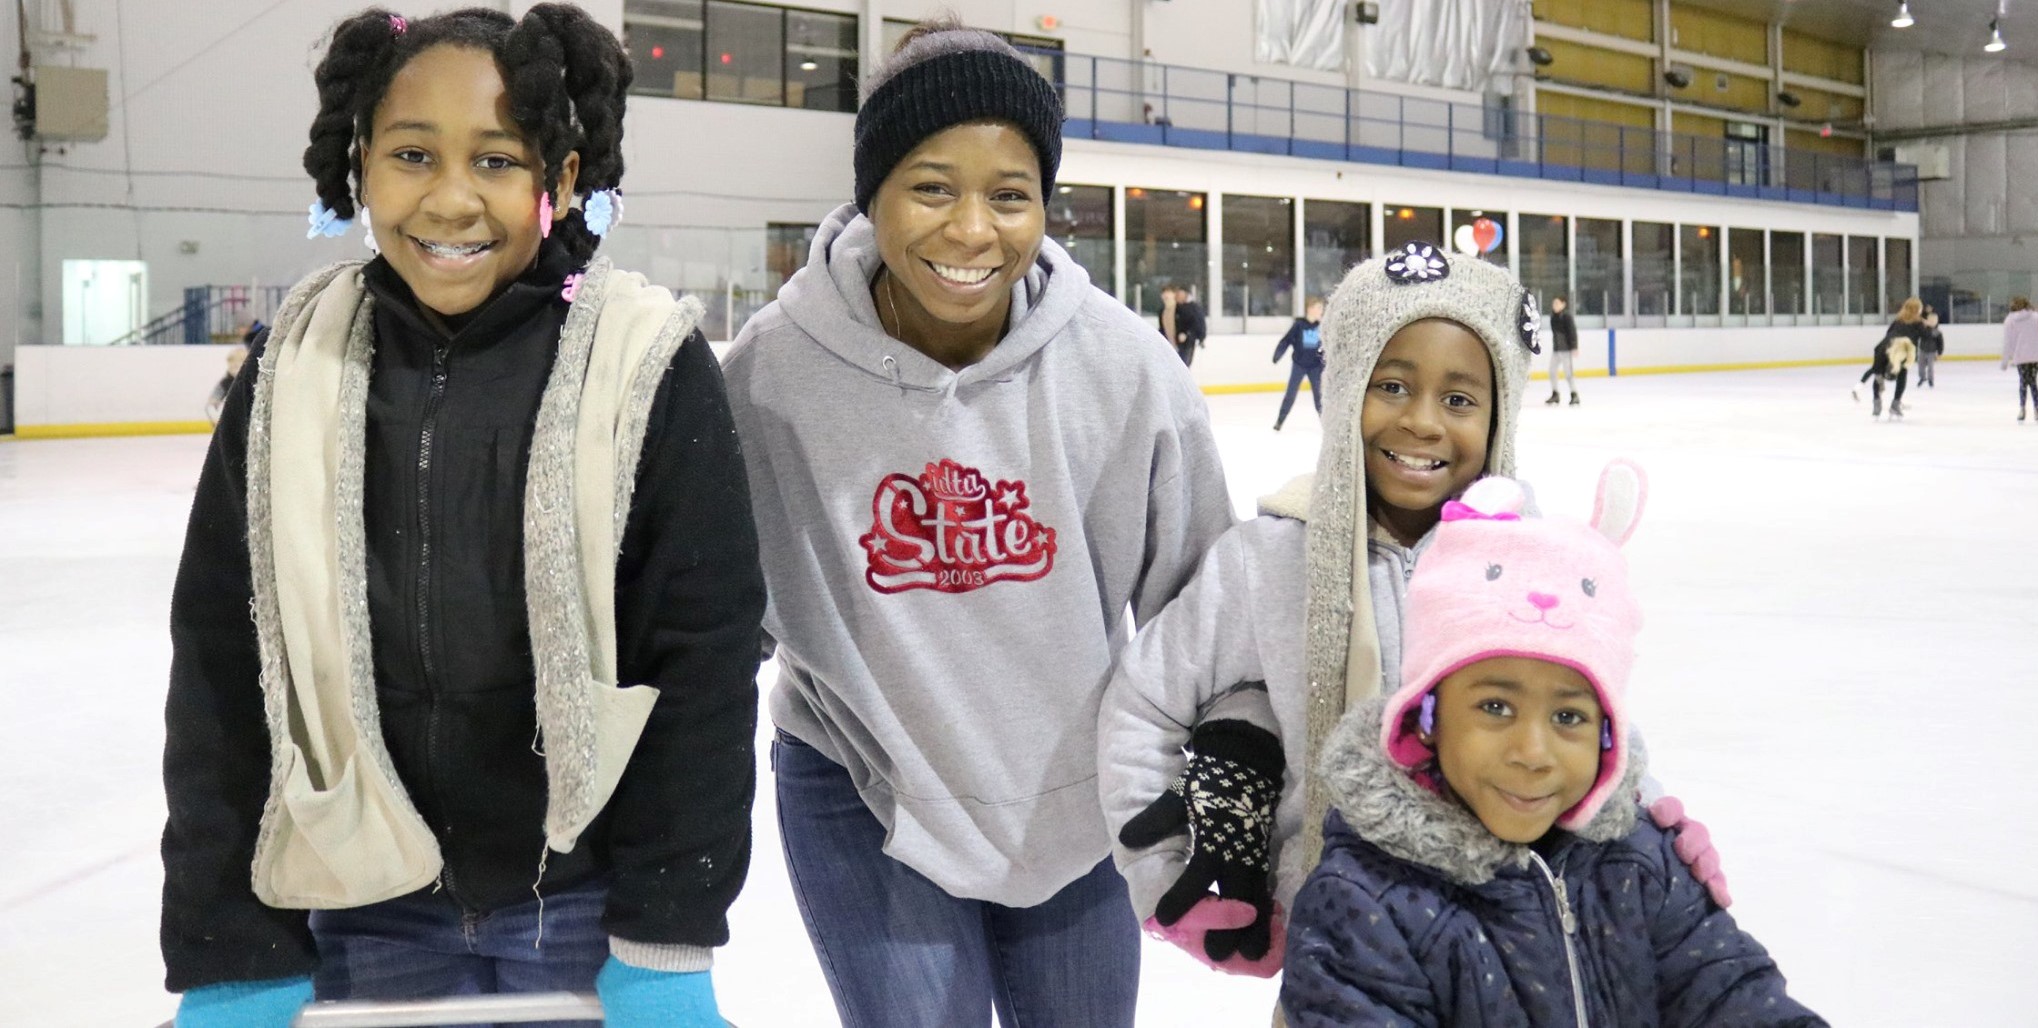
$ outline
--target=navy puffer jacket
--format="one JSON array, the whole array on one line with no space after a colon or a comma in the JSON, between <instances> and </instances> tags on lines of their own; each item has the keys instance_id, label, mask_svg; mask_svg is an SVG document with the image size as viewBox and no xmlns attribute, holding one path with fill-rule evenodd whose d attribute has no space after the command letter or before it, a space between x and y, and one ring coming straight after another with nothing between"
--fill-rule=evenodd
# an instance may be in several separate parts
<instances>
[{"instance_id":1,"label":"navy puffer jacket","mask_svg":"<svg viewBox=\"0 0 2038 1028\"><path fill-rule=\"evenodd\" d=\"M1784 978L1764 949L1708 897L1673 851L1673 836L1655 827L1632 803L1612 802L1577 835L1559 832L1533 849L1492 837L1468 809L1425 788L1388 760L1377 742L1382 700L1349 712L1325 752L1335 810L1328 816L1324 857L1297 897L1289 929L1281 1002L1292 1028L1371 1026L1737 1026L1818 1026L1826 1023L1787 995ZM1645 763L1637 745L1620 795L1632 795Z\"/></svg>"}]
</instances>

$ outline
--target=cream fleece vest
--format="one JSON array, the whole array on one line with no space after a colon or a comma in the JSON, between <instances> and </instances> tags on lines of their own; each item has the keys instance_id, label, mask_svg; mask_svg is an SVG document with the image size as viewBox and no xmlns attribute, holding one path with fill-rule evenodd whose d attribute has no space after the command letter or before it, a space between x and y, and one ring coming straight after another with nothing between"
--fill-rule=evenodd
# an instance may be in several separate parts
<instances>
[{"instance_id":1,"label":"cream fleece vest","mask_svg":"<svg viewBox=\"0 0 2038 1028\"><path fill-rule=\"evenodd\" d=\"M271 781L251 869L255 894L268 906L293 909L349 909L400 896L433 882L443 866L437 842L401 785L381 735L367 604L363 494L367 392L373 343L373 305L356 261L315 272L292 291L275 321L258 380L249 432L247 496L254 604L266 717L272 748ZM613 793L658 695L655 687L617 683L613 577L653 399L666 368L702 314L699 300L679 300L635 274L614 272L605 257L590 264L567 317L536 420L526 486L524 559L539 722L547 768L546 844L567 853Z\"/></svg>"}]
</instances>

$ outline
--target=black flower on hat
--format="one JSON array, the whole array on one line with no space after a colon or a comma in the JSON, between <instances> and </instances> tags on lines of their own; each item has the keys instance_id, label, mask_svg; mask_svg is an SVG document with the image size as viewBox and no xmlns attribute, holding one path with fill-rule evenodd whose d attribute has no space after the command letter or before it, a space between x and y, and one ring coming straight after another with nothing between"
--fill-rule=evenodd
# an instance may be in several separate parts
<instances>
[{"instance_id":1,"label":"black flower on hat","mask_svg":"<svg viewBox=\"0 0 2038 1028\"><path fill-rule=\"evenodd\" d=\"M1389 255L1385 270L1390 280L1399 285L1417 284L1441 280L1449 276L1450 267L1437 247L1426 242L1410 242Z\"/></svg>"},{"instance_id":2,"label":"black flower on hat","mask_svg":"<svg viewBox=\"0 0 2038 1028\"><path fill-rule=\"evenodd\" d=\"M1541 351L1538 341L1540 318L1539 308L1533 293L1525 290L1523 294L1522 307L1522 320L1520 326L1521 342L1530 353L1539 355Z\"/></svg>"}]
</instances>

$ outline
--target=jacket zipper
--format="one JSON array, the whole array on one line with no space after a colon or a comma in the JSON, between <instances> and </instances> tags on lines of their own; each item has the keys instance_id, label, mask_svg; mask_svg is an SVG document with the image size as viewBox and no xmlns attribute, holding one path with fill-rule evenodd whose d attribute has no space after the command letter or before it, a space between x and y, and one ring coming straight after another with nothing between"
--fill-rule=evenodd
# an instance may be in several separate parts
<instances>
[{"instance_id":1,"label":"jacket zipper","mask_svg":"<svg viewBox=\"0 0 2038 1028\"><path fill-rule=\"evenodd\" d=\"M430 498L431 469L437 412L445 392L448 376L448 349L443 343L435 348L432 379L423 418L417 469L419 556L416 609L419 657L428 690L435 675L435 669L430 636L429 604L432 554L432 518Z\"/></svg>"},{"instance_id":2,"label":"jacket zipper","mask_svg":"<svg viewBox=\"0 0 2038 1028\"><path fill-rule=\"evenodd\" d=\"M1560 876L1556 874L1540 855L1530 850L1530 856L1552 886L1556 896L1574 1002L1575 1016L1579 1028L1588 1028L1587 1012L1574 941L1577 923L1569 902L1567 888Z\"/></svg>"},{"instance_id":3,"label":"jacket zipper","mask_svg":"<svg viewBox=\"0 0 2038 1028\"><path fill-rule=\"evenodd\" d=\"M431 470L437 413L444 396L449 375L449 349L444 343L435 347L432 378L422 423L417 471L419 559L417 578L416 620L419 658L427 697L426 788L436 790L437 777L433 759L438 748L440 705L435 683L436 671L431 641L430 605L432 560ZM450 898L465 909L455 887L450 858L445 855L442 842L442 869L439 882Z\"/></svg>"}]
</instances>

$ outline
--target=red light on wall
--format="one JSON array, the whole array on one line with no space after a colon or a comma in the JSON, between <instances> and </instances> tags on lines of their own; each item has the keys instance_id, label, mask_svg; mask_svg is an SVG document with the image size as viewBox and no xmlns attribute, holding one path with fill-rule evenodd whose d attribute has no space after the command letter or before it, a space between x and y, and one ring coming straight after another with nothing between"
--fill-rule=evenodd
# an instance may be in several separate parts
<instances>
[{"instance_id":1,"label":"red light on wall","mask_svg":"<svg viewBox=\"0 0 2038 1028\"><path fill-rule=\"evenodd\" d=\"M664 48L658 45L654 45L651 50L651 54L654 59L662 59L665 54Z\"/></svg>"},{"instance_id":2,"label":"red light on wall","mask_svg":"<svg viewBox=\"0 0 2038 1028\"><path fill-rule=\"evenodd\" d=\"M720 56L720 63L727 65L732 63L732 54L724 52Z\"/></svg>"}]
</instances>

